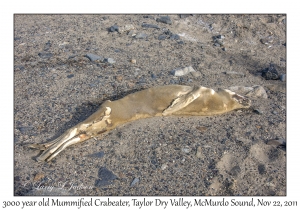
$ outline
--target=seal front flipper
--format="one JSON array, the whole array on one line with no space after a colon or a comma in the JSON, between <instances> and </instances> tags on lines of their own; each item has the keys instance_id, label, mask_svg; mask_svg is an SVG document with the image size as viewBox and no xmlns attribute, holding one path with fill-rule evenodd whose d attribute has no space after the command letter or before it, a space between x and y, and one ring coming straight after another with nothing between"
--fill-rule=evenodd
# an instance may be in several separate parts
<instances>
[{"instance_id":1,"label":"seal front flipper","mask_svg":"<svg viewBox=\"0 0 300 210\"><path fill-rule=\"evenodd\" d=\"M169 115L187 106L200 96L200 93L201 87L195 86L191 91L186 94L179 96L172 101L171 105L166 108L162 113L163 116Z\"/></svg>"}]
</instances>

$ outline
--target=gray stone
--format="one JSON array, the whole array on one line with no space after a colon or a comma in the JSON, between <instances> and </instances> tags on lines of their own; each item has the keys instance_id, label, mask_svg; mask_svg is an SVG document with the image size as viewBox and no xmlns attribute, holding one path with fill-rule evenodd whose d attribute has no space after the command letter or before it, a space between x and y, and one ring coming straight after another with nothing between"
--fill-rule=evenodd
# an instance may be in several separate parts
<instances>
[{"instance_id":1,"label":"gray stone","mask_svg":"<svg viewBox=\"0 0 300 210\"><path fill-rule=\"evenodd\" d=\"M192 150L190 148L186 146L185 148L184 146L181 150L183 151L181 152L188 153Z\"/></svg>"},{"instance_id":2,"label":"gray stone","mask_svg":"<svg viewBox=\"0 0 300 210\"><path fill-rule=\"evenodd\" d=\"M110 32L119 31L119 27L116 25L114 25L110 27Z\"/></svg>"},{"instance_id":3,"label":"gray stone","mask_svg":"<svg viewBox=\"0 0 300 210\"><path fill-rule=\"evenodd\" d=\"M158 18L155 20L158 22L160 22L168 24L172 24L172 22L169 16L162 16Z\"/></svg>"},{"instance_id":4,"label":"gray stone","mask_svg":"<svg viewBox=\"0 0 300 210\"><path fill-rule=\"evenodd\" d=\"M173 34L170 36L170 40L179 40L180 38L181 37L177 34Z\"/></svg>"},{"instance_id":5,"label":"gray stone","mask_svg":"<svg viewBox=\"0 0 300 210\"><path fill-rule=\"evenodd\" d=\"M132 187L140 181L139 178L133 178L135 179L131 182L130 187Z\"/></svg>"},{"instance_id":6,"label":"gray stone","mask_svg":"<svg viewBox=\"0 0 300 210\"><path fill-rule=\"evenodd\" d=\"M143 22L142 27L147 28L154 28L159 29L161 28L157 25L144 23Z\"/></svg>"},{"instance_id":7,"label":"gray stone","mask_svg":"<svg viewBox=\"0 0 300 210\"><path fill-rule=\"evenodd\" d=\"M277 147L278 146L286 146L286 140L284 139L277 139L273 140L269 140L267 143L267 145L272 145Z\"/></svg>"},{"instance_id":8,"label":"gray stone","mask_svg":"<svg viewBox=\"0 0 300 210\"><path fill-rule=\"evenodd\" d=\"M91 60L89 61L94 61L98 60L103 61L104 59L104 57L100 56L90 53L89 53L85 55L87 56L86 57L89 59Z\"/></svg>"},{"instance_id":9,"label":"gray stone","mask_svg":"<svg viewBox=\"0 0 300 210\"><path fill-rule=\"evenodd\" d=\"M219 35L215 37L218 39L224 39L226 37L222 35Z\"/></svg>"},{"instance_id":10,"label":"gray stone","mask_svg":"<svg viewBox=\"0 0 300 210\"><path fill-rule=\"evenodd\" d=\"M267 80L275 80L279 79L279 76L274 64L270 64L270 66L262 71L262 77L263 77Z\"/></svg>"},{"instance_id":11,"label":"gray stone","mask_svg":"<svg viewBox=\"0 0 300 210\"><path fill-rule=\"evenodd\" d=\"M262 113L264 112L258 109L254 109L253 111L258 114L260 115L264 114Z\"/></svg>"},{"instance_id":12,"label":"gray stone","mask_svg":"<svg viewBox=\"0 0 300 210\"><path fill-rule=\"evenodd\" d=\"M147 34L143 33L139 33L134 37L138 39L143 39L147 37Z\"/></svg>"},{"instance_id":13,"label":"gray stone","mask_svg":"<svg viewBox=\"0 0 300 210\"><path fill-rule=\"evenodd\" d=\"M67 78L71 78L74 77L74 74L69 74L71 75L67 75Z\"/></svg>"},{"instance_id":14,"label":"gray stone","mask_svg":"<svg viewBox=\"0 0 300 210\"><path fill-rule=\"evenodd\" d=\"M167 37L167 35L163 35L165 34L161 35L158 37L158 40L165 40Z\"/></svg>"},{"instance_id":15,"label":"gray stone","mask_svg":"<svg viewBox=\"0 0 300 210\"><path fill-rule=\"evenodd\" d=\"M111 58L107 58L106 57L105 62L107 62L111 64L115 63L117 62L113 59Z\"/></svg>"},{"instance_id":16,"label":"gray stone","mask_svg":"<svg viewBox=\"0 0 300 210\"><path fill-rule=\"evenodd\" d=\"M171 73L172 74L175 76L182 76L192 72L196 72L195 71L192 66L188 66L190 67L181 68L172 70Z\"/></svg>"},{"instance_id":17,"label":"gray stone","mask_svg":"<svg viewBox=\"0 0 300 210\"><path fill-rule=\"evenodd\" d=\"M239 94L244 95L248 97L259 98L264 98L264 99L268 98L268 96L265 90L262 86L257 85L255 86L250 87L240 86L234 86L227 88L230 90Z\"/></svg>"},{"instance_id":18,"label":"gray stone","mask_svg":"<svg viewBox=\"0 0 300 210\"><path fill-rule=\"evenodd\" d=\"M52 57L54 55L52 53L46 52L40 52L42 53L38 53L39 57L43 59L47 59Z\"/></svg>"},{"instance_id":19,"label":"gray stone","mask_svg":"<svg viewBox=\"0 0 300 210\"><path fill-rule=\"evenodd\" d=\"M260 40L262 44L266 44L267 45L273 43L273 36L270 36L266 37Z\"/></svg>"},{"instance_id":20,"label":"gray stone","mask_svg":"<svg viewBox=\"0 0 300 210\"><path fill-rule=\"evenodd\" d=\"M104 167L102 167L99 169L98 176L100 179L95 181L95 186L100 187L112 184L112 181L118 177L115 175L110 171Z\"/></svg>"},{"instance_id":21,"label":"gray stone","mask_svg":"<svg viewBox=\"0 0 300 210\"><path fill-rule=\"evenodd\" d=\"M152 79L156 79L156 75L152 73L151 76Z\"/></svg>"},{"instance_id":22,"label":"gray stone","mask_svg":"<svg viewBox=\"0 0 300 210\"><path fill-rule=\"evenodd\" d=\"M284 82L286 81L286 74L282 74L281 76L280 74L280 80Z\"/></svg>"}]
</instances>

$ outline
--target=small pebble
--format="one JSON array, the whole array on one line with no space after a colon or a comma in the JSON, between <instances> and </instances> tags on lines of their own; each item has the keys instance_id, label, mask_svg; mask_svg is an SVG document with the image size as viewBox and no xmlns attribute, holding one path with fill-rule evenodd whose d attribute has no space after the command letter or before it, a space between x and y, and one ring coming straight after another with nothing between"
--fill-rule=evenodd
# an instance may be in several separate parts
<instances>
[{"instance_id":1,"label":"small pebble","mask_svg":"<svg viewBox=\"0 0 300 210\"><path fill-rule=\"evenodd\" d=\"M67 75L67 78L71 78L74 77L74 74L69 74L71 75Z\"/></svg>"},{"instance_id":2,"label":"small pebble","mask_svg":"<svg viewBox=\"0 0 300 210\"><path fill-rule=\"evenodd\" d=\"M47 59L52 57L54 55L52 53L46 52L40 52L42 53L38 53L39 57L43 59Z\"/></svg>"},{"instance_id":3,"label":"small pebble","mask_svg":"<svg viewBox=\"0 0 300 210\"><path fill-rule=\"evenodd\" d=\"M119 27L116 25L114 25L110 27L110 32L119 31Z\"/></svg>"},{"instance_id":4,"label":"small pebble","mask_svg":"<svg viewBox=\"0 0 300 210\"><path fill-rule=\"evenodd\" d=\"M134 59L132 59L131 62L132 64L136 64L136 60Z\"/></svg>"},{"instance_id":5,"label":"small pebble","mask_svg":"<svg viewBox=\"0 0 300 210\"><path fill-rule=\"evenodd\" d=\"M116 61L114 59L110 58L106 58L105 61L106 62L107 62L111 64L115 63Z\"/></svg>"},{"instance_id":6,"label":"small pebble","mask_svg":"<svg viewBox=\"0 0 300 210\"><path fill-rule=\"evenodd\" d=\"M219 35L215 37L218 39L222 39L226 38L222 35Z\"/></svg>"},{"instance_id":7,"label":"small pebble","mask_svg":"<svg viewBox=\"0 0 300 210\"><path fill-rule=\"evenodd\" d=\"M161 169L161 170L165 170L168 166L167 164L162 164Z\"/></svg>"},{"instance_id":8,"label":"small pebble","mask_svg":"<svg viewBox=\"0 0 300 210\"><path fill-rule=\"evenodd\" d=\"M172 75L177 76L182 76L192 72L196 72L195 71L192 66L188 66L190 67L181 68L172 70L171 73Z\"/></svg>"},{"instance_id":9,"label":"small pebble","mask_svg":"<svg viewBox=\"0 0 300 210\"><path fill-rule=\"evenodd\" d=\"M165 34L161 35L158 37L158 40L165 40L167 37L167 35L163 35Z\"/></svg>"},{"instance_id":10,"label":"small pebble","mask_svg":"<svg viewBox=\"0 0 300 210\"><path fill-rule=\"evenodd\" d=\"M90 53L86 54L85 57L88 57L86 58L90 59L90 61L94 61L99 60L102 62L104 59L104 57L100 56Z\"/></svg>"},{"instance_id":11,"label":"small pebble","mask_svg":"<svg viewBox=\"0 0 300 210\"><path fill-rule=\"evenodd\" d=\"M169 16L162 16L158 18L155 20L158 22L160 22L168 24L172 24L172 22Z\"/></svg>"},{"instance_id":12,"label":"small pebble","mask_svg":"<svg viewBox=\"0 0 300 210\"><path fill-rule=\"evenodd\" d=\"M143 33L139 33L134 37L138 39L143 39L147 37L147 34Z\"/></svg>"},{"instance_id":13,"label":"small pebble","mask_svg":"<svg viewBox=\"0 0 300 210\"><path fill-rule=\"evenodd\" d=\"M134 179L131 184L130 187L132 187L141 180L138 179L140 178L134 178Z\"/></svg>"},{"instance_id":14,"label":"small pebble","mask_svg":"<svg viewBox=\"0 0 300 210\"><path fill-rule=\"evenodd\" d=\"M182 150L182 152L187 153L189 153L191 149L188 147L183 147Z\"/></svg>"},{"instance_id":15,"label":"small pebble","mask_svg":"<svg viewBox=\"0 0 300 210\"><path fill-rule=\"evenodd\" d=\"M286 74L282 74L281 76L280 74L280 80L284 82L285 80L286 82Z\"/></svg>"},{"instance_id":16,"label":"small pebble","mask_svg":"<svg viewBox=\"0 0 300 210\"><path fill-rule=\"evenodd\" d=\"M170 38L170 40L179 40L180 38L181 37L177 34L172 34Z\"/></svg>"},{"instance_id":17,"label":"small pebble","mask_svg":"<svg viewBox=\"0 0 300 210\"><path fill-rule=\"evenodd\" d=\"M269 36L260 40L262 44L266 44L267 45L273 43L273 36Z\"/></svg>"},{"instance_id":18,"label":"small pebble","mask_svg":"<svg viewBox=\"0 0 300 210\"><path fill-rule=\"evenodd\" d=\"M262 113L263 115L263 111L256 109L252 110L256 113L261 115Z\"/></svg>"}]
</instances>

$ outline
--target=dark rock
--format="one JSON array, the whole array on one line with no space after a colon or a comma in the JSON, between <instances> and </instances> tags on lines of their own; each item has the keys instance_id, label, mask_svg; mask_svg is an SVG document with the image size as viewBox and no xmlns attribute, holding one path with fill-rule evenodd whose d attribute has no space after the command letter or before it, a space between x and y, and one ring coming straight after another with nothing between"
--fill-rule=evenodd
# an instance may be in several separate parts
<instances>
[{"instance_id":1,"label":"dark rock","mask_svg":"<svg viewBox=\"0 0 300 210\"><path fill-rule=\"evenodd\" d=\"M43 59L47 59L52 57L54 55L52 53L46 52L40 52L42 53L38 53L39 57L41 57Z\"/></svg>"},{"instance_id":2,"label":"dark rock","mask_svg":"<svg viewBox=\"0 0 300 210\"><path fill-rule=\"evenodd\" d=\"M260 40L262 44L266 44L267 45L273 43L273 36L269 36Z\"/></svg>"},{"instance_id":3,"label":"dark rock","mask_svg":"<svg viewBox=\"0 0 300 210\"><path fill-rule=\"evenodd\" d=\"M90 53L86 54L85 56L91 60L89 61L93 61L100 60L102 63L104 61L104 57L100 56Z\"/></svg>"},{"instance_id":4,"label":"dark rock","mask_svg":"<svg viewBox=\"0 0 300 210\"><path fill-rule=\"evenodd\" d=\"M220 47L220 44L216 43L214 43L214 46Z\"/></svg>"},{"instance_id":5,"label":"dark rock","mask_svg":"<svg viewBox=\"0 0 300 210\"><path fill-rule=\"evenodd\" d=\"M262 115L263 113L264 112L258 109L254 109L253 111L258 114Z\"/></svg>"},{"instance_id":6,"label":"dark rock","mask_svg":"<svg viewBox=\"0 0 300 210\"><path fill-rule=\"evenodd\" d=\"M162 16L158 18L155 20L158 22L160 22L168 24L172 24L172 22L169 16Z\"/></svg>"},{"instance_id":7,"label":"dark rock","mask_svg":"<svg viewBox=\"0 0 300 210\"><path fill-rule=\"evenodd\" d=\"M154 28L159 29L161 28L157 25L144 23L143 22L142 27L147 28Z\"/></svg>"},{"instance_id":8,"label":"dark rock","mask_svg":"<svg viewBox=\"0 0 300 210\"><path fill-rule=\"evenodd\" d=\"M118 33L119 27L116 25L112 25L114 26L111 26L109 30L111 31L109 32L112 32L117 31Z\"/></svg>"},{"instance_id":9,"label":"dark rock","mask_svg":"<svg viewBox=\"0 0 300 210\"><path fill-rule=\"evenodd\" d=\"M15 36L14 41L20 40L22 38L20 37L16 37Z\"/></svg>"},{"instance_id":10,"label":"dark rock","mask_svg":"<svg viewBox=\"0 0 300 210\"><path fill-rule=\"evenodd\" d=\"M284 82L285 80L286 82L286 74L282 74L281 76L280 74L280 80Z\"/></svg>"},{"instance_id":11,"label":"dark rock","mask_svg":"<svg viewBox=\"0 0 300 210\"><path fill-rule=\"evenodd\" d=\"M261 173L261 175L265 173L266 173L265 165L261 164L258 165L258 171L260 175Z\"/></svg>"},{"instance_id":12,"label":"dark rock","mask_svg":"<svg viewBox=\"0 0 300 210\"><path fill-rule=\"evenodd\" d=\"M134 179L131 184L130 187L132 187L137 183L139 182L139 178L134 178Z\"/></svg>"},{"instance_id":13,"label":"dark rock","mask_svg":"<svg viewBox=\"0 0 300 210\"><path fill-rule=\"evenodd\" d=\"M163 34L159 36L158 39L159 40L165 40L167 37L168 36Z\"/></svg>"},{"instance_id":14,"label":"dark rock","mask_svg":"<svg viewBox=\"0 0 300 210\"><path fill-rule=\"evenodd\" d=\"M156 79L156 75L152 73L151 76L152 79Z\"/></svg>"},{"instance_id":15,"label":"dark rock","mask_svg":"<svg viewBox=\"0 0 300 210\"><path fill-rule=\"evenodd\" d=\"M263 77L267 80L275 80L279 79L279 76L274 64L270 64L269 68L266 68L266 69L262 71L262 77Z\"/></svg>"},{"instance_id":16,"label":"dark rock","mask_svg":"<svg viewBox=\"0 0 300 210\"><path fill-rule=\"evenodd\" d=\"M170 36L170 40L179 40L180 38L180 36L176 34L173 34Z\"/></svg>"},{"instance_id":17,"label":"dark rock","mask_svg":"<svg viewBox=\"0 0 300 210\"><path fill-rule=\"evenodd\" d=\"M67 78L71 78L74 77L74 74L71 74L67 76Z\"/></svg>"},{"instance_id":18,"label":"dark rock","mask_svg":"<svg viewBox=\"0 0 300 210\"><path fill-rule=\"evenodd\" d=\"M180 44L184 44L184 42L182 41L180 41L176 43Z\"/></svg>"},{"instance_id":19,"label":"dark rock","mask_svg":"<svg viewBox=\"0 0 300 210\"><path fill-rule=\"evenodd\" d=\"M112 184L112 181L116 179L118 177L115 175L110 171L104 167L101 167L99 170L98 174L99 180L96 180L95 185L96 187L100 187Z\"/></svg>"}]
</instances>

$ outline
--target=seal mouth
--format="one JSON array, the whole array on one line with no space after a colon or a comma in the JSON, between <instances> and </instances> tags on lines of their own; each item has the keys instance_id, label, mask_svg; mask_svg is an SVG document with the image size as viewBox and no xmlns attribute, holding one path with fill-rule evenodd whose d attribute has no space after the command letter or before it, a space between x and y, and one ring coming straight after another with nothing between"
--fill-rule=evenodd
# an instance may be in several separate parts
<instances>
[{"instance_id":1,"label":"seal mouth","mask_svg":"<svg viewBox=\"0 0 300 210\"><path fill-rule=\"evenodd\" d=\"M234 100L235 100L244 107L246 108L250 107L251 103L251 100L243 96L237 94L233 94L232 97Z\"/></svg>"}]
</instances>

